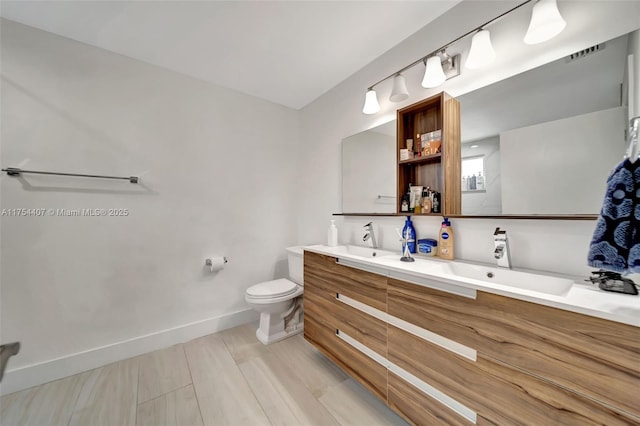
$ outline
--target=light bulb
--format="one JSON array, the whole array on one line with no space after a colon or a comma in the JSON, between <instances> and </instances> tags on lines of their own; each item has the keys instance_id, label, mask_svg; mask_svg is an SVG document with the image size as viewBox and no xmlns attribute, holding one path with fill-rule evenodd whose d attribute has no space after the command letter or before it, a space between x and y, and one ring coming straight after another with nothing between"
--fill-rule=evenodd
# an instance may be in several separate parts
<instances>
[{"instance_id":1,"label":"light bulb","mask_svg":"<svg viewBox=\"0 0 640 426\"><path fill-rule=\"evenodd\" d=\"M380 108L375 90L369 89L366 94L365 103L363 109L363 114L374 114L378 112Z\"/></svg>"},{"instance_id":2,"label":"light bulb","mask_svg":"<svg viewBox=\"0 0 640 426\"><path fill-rule=\"evenodd\" d=\"M421 84L425 88L433 88L438 86L442 84L446 81L446 77L442 68L440 57L436 55L431 57L427 59L426 67L424 77Z\"/></svg>"},{"instance_id":3,"label":"light bulb","mask_svg":"<svg viewBox=\"0 0 640 426\"><path fill-rule=\"evenodd\" d=\"M404 76L401 74L397 74L394 78L392 91L389 100L393 102L398 102L408 99L409 95Z\"/></svg>"},{"instance_id":4,"label":"light bulb","mask_svg":"<svg viewBox=\"0 0 640 426\"><path fill-rule=\"evenodd\" d=\"M495 60L496 55L491 42L489 30L481 29L472 38L471 46L469 54L467 58L465 66L470 69L476 69L487 65Z\"/></svg>"},{"instance_id":5,"label":"light bulb","mask_svg":"<svg viewBox=\"0 0 640 426\"><path fill-rule=\"evenodd\" d=\"M557 6L556 0L538 0L533 7L531 19L527 32L524 38L525 44L537 44L548 40L559 34L566 27L566 22L562 17Z\"/></svg>"}]
</instances>

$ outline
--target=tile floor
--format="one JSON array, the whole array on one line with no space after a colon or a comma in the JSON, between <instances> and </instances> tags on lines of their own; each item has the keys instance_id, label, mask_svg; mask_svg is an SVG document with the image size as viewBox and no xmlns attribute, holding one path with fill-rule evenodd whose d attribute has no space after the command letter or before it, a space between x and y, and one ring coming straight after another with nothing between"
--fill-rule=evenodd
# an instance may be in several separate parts
<instances>
[{"instance_id":1,"label":"tile floor","mask_svg":"<svg viewBox=\"0 0 640 426\"><path fill-rule=\"evenodd\" d=\"M1 402L0 425L126 426L131 425L302 425L407 425L404 421L317 351L299 335L268 346L263 345L255 339L255 324L249 324L116 363L2 397Z\"/></svg>"}]
</instances>

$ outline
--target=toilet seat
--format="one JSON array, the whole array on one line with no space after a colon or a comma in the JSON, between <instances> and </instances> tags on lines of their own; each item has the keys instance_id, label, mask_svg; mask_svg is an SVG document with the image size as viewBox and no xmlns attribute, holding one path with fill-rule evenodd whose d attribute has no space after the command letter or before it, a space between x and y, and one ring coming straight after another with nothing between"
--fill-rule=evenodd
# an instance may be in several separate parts
<instances>
[{"instance_id":1,"label":"toilet seat","mask_svg":"<svg viewBox=\"0 0 640 426\"><path fill-rule=\"evenodd\" d=\"M302 288L293 282L287 279L279 279L260 283L250 286L246 291L246 298L258 303L263 302L271 302L277 300L285 300L289 298L292 298L302 293Z\"/></svg>"}]
</instances>

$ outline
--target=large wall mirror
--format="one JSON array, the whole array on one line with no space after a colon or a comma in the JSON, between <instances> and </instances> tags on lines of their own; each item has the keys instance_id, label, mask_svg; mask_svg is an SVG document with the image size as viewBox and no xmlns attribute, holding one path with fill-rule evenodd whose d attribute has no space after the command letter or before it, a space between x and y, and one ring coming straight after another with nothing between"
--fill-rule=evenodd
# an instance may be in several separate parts
<instances>
[{"instance_id":1,"label":"large wall mirror","mask_svg":"<svg viewBox=\"0 0 640 426\"><path fill-rule=\"evenodd\" d=\"M627 120L626 77L629 34L602 43L573 57L563 58L457 97L461 106L462 216L576 216L597 215L601 205L609 172L622 160L626 149L625 134ZM395 213L395 121L343 139L343 213Z\"/></svg>"}]
</instances>

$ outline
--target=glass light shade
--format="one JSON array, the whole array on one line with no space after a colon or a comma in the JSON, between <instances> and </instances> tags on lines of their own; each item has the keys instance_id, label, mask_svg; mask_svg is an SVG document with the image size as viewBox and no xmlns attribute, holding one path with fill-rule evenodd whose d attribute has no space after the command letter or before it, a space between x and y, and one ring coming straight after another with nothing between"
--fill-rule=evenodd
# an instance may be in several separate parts
<instances>
[{"instance_id":1,"label":"glass light shade","mask_svg":"<svg viewBox=\"0 0 640 426\"><path fill-rule=\"evenodd\" d=\"M425 74L421 84L425 88L433 88L438 86L442 84L446 81L446 77L442 68L440 57L436 55L431 57L427 59Z\"/></svg>"},{"instance_id":2,"label":"glass light shade","mask_svg":"<svg viewBox=\"0 0 640 426\"><path fill-rule=\"evenodd\" d=\"M488 30L483 29L479 31L472 37L471 48L465 64L466 68L473 69L477 69L489 64L495 60L496 55L491 42L490 33Z\"/></svg>"},{"instance_id":3,"label":"glass light shade","mask_svg":"<svg viewBox=\"0 0 640 426\"><path fill-rule=\"evenodd\" d=\"M409 95L404 76L398 73L394 78L392 91L389 100L393 102L398 102L408 99Z\"/></svg>"},{"instance_id":4,"label":"glass light shade","mask_svg":"<svg viewBox=\"0 0 640 426\"><path fill-rule=\"evenodd\" d=\"M538 0L533 7L531 19L527 32L524 38L525 44L537 44L548 40L559 34L566 27L566 22L562 17L557 6L556 0Z\"/></svg>"},{"instance_id":5,"label":"glass light shade","mask_svg":"<svg viewBox=\"0 0 640 426\"><path fill-rule=\"evenodd\" d=\"M376 93L374 89L369 89L366 94L365 103L363 109L363 114L372 114L376 113L380 110L380 106L378 102Z\"/></svg>"}]
</instances>

